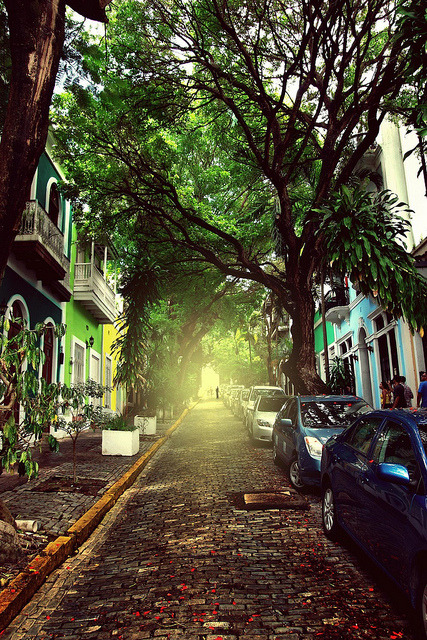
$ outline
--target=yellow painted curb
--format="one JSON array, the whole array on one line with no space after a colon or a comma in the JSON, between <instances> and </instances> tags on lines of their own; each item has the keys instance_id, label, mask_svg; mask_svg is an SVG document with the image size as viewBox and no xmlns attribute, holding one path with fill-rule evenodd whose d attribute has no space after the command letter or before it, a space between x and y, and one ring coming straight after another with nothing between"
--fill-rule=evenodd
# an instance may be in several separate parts
<instances>
[{"instance_id":1,"label":"yellow painted curb","mask_svg":"<svg viewBox=\"0 0 427 640\"><path fill-rule=\"evenodd\" d=\"M4 630L29 601L51 572L62 564L90 535L119 498L133 483L157 451L168 439L180 424L188 413L197 403L197 402L184 410L175 423L134 464L116 483L112 485L92 507L68 529L67 535L59 537L44 548L40 553L0 594L0 631Z\"/></svg>"},{"instance_id":2,"label":"yellow painted curb","mask_svg":"<svg viewBox=\"0 0 427 640\"><path fill-rule=\"evenodd\" d=\"M64 561L72 552L74 548L73 539L65 536L60 536L53 542L49 543L40 555L36 556L30 564L0 593L0 628L3 630L23 608L42 584L48 575L55 569L61 565Z\"/></svg>"}]
</instances>

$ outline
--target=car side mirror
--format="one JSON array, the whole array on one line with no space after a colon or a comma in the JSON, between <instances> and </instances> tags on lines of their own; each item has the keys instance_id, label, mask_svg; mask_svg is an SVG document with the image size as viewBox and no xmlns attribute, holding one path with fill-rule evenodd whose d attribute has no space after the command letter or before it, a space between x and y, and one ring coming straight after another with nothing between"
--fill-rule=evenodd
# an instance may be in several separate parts
<instances>
[{"instance_id":1,"label":"car side mirror","mask_svg":"<svg viewBox=\"0 0 427 640\"><path fill-rule=\"evenodd\" d=\"M399 464L382 463L378 465L377 472L378 477L383 480L397 484L402 485L410 485L410 479L408 470L404 466Z\"/></svg>"},{"instance_id":2,"label":"car side mirror","mask_svg":"<svg viewBox=\"0 0 427 640\"><path fill-rule=\"evenodd\" d=\"M293 425L292 420L283 418L281 419L280 420L280 424L281 428L290 427Z\"/></svg>"}]
</instances>

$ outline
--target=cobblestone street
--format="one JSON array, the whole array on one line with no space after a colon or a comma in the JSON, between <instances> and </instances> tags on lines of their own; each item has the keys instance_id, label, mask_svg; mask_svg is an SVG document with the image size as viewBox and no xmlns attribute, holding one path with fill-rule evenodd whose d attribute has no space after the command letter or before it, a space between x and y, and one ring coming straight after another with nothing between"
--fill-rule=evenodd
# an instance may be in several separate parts
<instances>
[{"instance_id":1,"label":"cobblestone street","mask_svg":"<svg viewBox=\"0 0 427 640\"><path fill-rule=\"evenodd\" d=\"M246 510L241 503L242 493L289 489L285 473L273 465L271 448L252 445L241 423L217 399L198 404L149 464L132 488L125 493L84 546L58 570L54 572L30 603L1 636L8 640L112 638L127 640L155 638L159 640L258 640L397 639L414 640L416 636L410 625L410 612L385 581L350 544L336 545L326 540L321 531L319 498L314 492L308 495L310 510L300 510L296 504L288 509Z\"/></svg>"}]
</instances>

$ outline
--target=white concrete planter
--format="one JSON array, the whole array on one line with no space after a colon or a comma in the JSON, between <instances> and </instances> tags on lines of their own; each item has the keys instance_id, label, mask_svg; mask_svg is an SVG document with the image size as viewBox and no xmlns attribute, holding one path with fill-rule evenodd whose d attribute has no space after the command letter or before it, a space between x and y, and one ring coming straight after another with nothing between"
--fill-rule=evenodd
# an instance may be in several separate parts
<instances>
[{"instance_id":1,"label":"white concrete planter","mask_svg":"<svg viewBox=\"0 0 427 640\"><path fill-rule=\"evenodd\" d=\"M51 425L50 428L50 434L54 436L57 440L63 439L67 437L69 437L69 433L63 429L59 428L57 428Z\"/></svg>"},{"instance_id":2,"label":"white concrete planter","mask_svg":"<svg viewBox=\"0 0 427 640\"><path fill-rule=\"evenodd\" d=\"M115 430L110 430L106 429L102 431L102 455L127 456L132 456L139 452L139 430L137 428L131 431Z\"/></svg>"},{"instance_id":3,"label":"white concrete planter","mask_svg":"<svg viewBox=\"0 0 427 640\"><path fill-rule=\"evenodd\" d=\"M137 415L134 419L134 425L139 428L139 433L143 435L152 435L156 434L156 430L157 416L150 416L152 417L147 416Z\"/></svg>"}]
</instances>

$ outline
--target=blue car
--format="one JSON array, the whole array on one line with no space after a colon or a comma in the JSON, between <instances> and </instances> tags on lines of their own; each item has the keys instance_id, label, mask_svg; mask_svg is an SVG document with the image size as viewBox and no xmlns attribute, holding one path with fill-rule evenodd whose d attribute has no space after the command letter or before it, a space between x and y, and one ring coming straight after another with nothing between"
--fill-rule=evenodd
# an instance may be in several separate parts
<instances>
[{"instance_id":1,"label":"blue car","mask_svg":"<svg viewBox=\"0 0 427 640\"><path fill-rule=\"evenodd\" d=\"M425 449L427 445L427 411L383 410L372 412L362 417L342 433L328 441L323 450L321 463L322 503L322 522L325 535L331 539L336 539L341 529L345 530L356 542L406 593L417 612L423 638L427 638L427 459Z\"/></svg>"},{"instance_id":2,"label":"blue car","mask_svg":"<svg viewBox=\"0 0 427 640\"><path fill-rule=\"evenodd\" d=\"M361 398L356 396L328 395L330 396L294 396L288 399L277 415L273 428L273 459L276 464L284 465L288 472L291 485L297 490L301 490L307 485L320 486L320 463L323 445L332 436L340 432L362 414L372 410L370 406Z\"/></svg>"}]
</instances>

